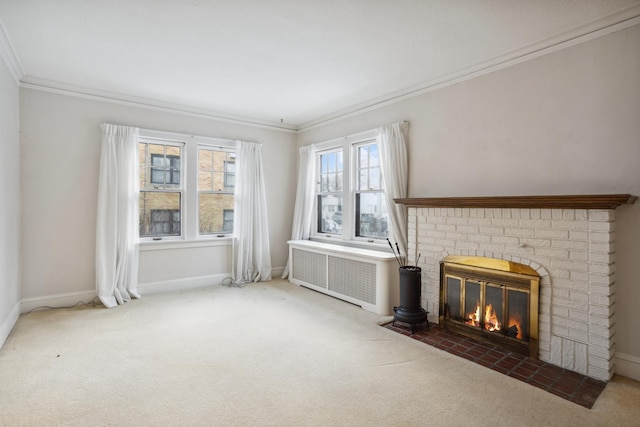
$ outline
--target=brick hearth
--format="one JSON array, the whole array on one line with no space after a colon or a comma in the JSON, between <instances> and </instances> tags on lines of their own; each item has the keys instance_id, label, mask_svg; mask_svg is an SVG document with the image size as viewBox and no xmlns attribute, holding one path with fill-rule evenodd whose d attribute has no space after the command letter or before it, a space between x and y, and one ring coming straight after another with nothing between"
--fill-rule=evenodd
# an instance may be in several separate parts
<instances>
[{"instance_id":1,"label":"brick hearth","mask_svg":"<svg viewBox=\"0 0 640 427\"><path fill-rule=\"evenodd\" d=\"M415 331L412 335L408 328L400 323L395 326L390 323L383 325L389 329L468 360L527 383L565 399L587 408L591 408L605 387L606 382L593 379L587 376L538 360L534 360L517 353L506 351L490 344L478 342L436 326L427 327L421 324L415 326Z\"/></svg>"}]
</instances>

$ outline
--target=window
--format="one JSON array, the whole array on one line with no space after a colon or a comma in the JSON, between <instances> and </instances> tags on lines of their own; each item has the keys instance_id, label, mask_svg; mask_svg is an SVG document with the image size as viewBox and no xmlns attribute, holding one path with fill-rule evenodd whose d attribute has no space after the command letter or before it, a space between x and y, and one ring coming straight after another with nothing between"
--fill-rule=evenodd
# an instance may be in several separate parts
<instances>
[{"instance_id":1,"label":"window","mask_svg":"<svg viewBox=\"0 0 640 427\"><path fill-rule=\"evenodd\" d=\"M140 173L140 194L139 204L140 214L139 221L140 237L149 237L156 238L166 236L181 236L181 229L183 192L180 176L182 168L182 155L185 144L167 141L147 139L141 139L139 143Z\"/></svg>"},{"instance_id":2,"label":"window","mask_svg":"<svg viewBox=\"0 0 640 427\"><path fill-rule=\"evenodd\" d=\"M235 142L228 140L191 136L152 131L142 131L139 139L140 203L140 238L144 240L169 240L223 237L233 232L234 215L235 165Z\"/></svg>"},{"instance_id":3,"label":"window","mask_svg":"<svg viewBox=\"0 0 640 427\"><path fill-rule=\"evenodd\" d=\"M322 151L317 152L316 216L317 220L316 237L339 237L345 240L359 240L374 242L386 239L388 235L388 216L381 176L378 146L371 132L356 138L346 139L338 146L327 143Z\"/></svg>"},{"instance_id":4,"label":"window","mask_svg":"<svg viewBox=\"0 0 640 427\"><path fill-rule=\"evenodd\" d=\"M354 147L357 153L355 204L356 213L355 218L356 223L355 232L355 236L377 239L384 239L388 237L387 224L388 219L385 199L381 181L379 160L377 143L367 143Z\"/></svg>"},{"instance_id":5,"label":"window","mask_svg":"<svg viewBox=\"0 0 640 427\"><path fill-rule=\"evenodd\" d=\"M342 234L342 196L343 186L342 182L343 170L343 156L341 151L332 151L334 152L324 153L319 155L319 191L317 197L317 205L318 233Z\"/></svg>"},{"instance_id":6,"label":"window","mask_svg":"<svg viewBox=\"0 0 640 427\"><path fill-rule=\"evenodd\" d=\"M235 175L235 153L230 150L225 150L219 147L206 146L200 145L198 149L198 207L199 231L200 235L215 234L227 234L233 232L233 218Z\"/></svg>"}]
</instances>

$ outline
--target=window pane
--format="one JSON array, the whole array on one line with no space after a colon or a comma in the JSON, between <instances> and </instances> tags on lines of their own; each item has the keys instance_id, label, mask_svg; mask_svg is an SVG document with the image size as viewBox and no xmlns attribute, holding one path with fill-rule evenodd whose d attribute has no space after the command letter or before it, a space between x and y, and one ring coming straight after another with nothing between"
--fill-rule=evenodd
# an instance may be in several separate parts
<instances>
[{"instance_id":1,"label":"window pane","mask_svg":"<svg viewBox=\"0 0 640 427\"><path fill-rule=\"evenodd\" d=\"M206 170L210 171L213 167L213 153L211 150L198 148L198 170Z\"/></svg>"},{"instance_id":2,"label":"window pane","mask_svg":"<svg viewBox=\"0 0 640 427\"><path fill-rule=\"evenodd\" d=\"M337 189L336 175L332 173L328 177L328 191L331 192L335 192Z\"/></svg>"},{"instance_id":3,"label":"window pane","mask_svg":"<svg viewBox=\"0 0 640 427\"><path fill-rule=\"evenodd\" d=\"M331 172L335 171L336 169L336 157L335 153L331 153L327 155L328 157L328 171Z\"/></svg>"},{"instance_id":4,"label":"window pane","mask_svg":"<svg viewBox=\"0 0 640 427\"><path fill-rule=\"evenodd\" d=\"M379 164L378 149L377 144L373 144L369 146L369 166L371 167L375 167L379 166Z\"/></svg>"},{"instance_id":5,"label":"window pane","mask_svg":"<svg viewBox=\"0 0 640 427\"><path fill-rule=\"evenodd\" d=\"M149 148L149 152L151 156L151 161L153 165L155 160L159 166L164 166L164 160L163 160L165 153L165 144L152 144L148 144Z\"/></svg>"},{"instance_id":6,"label":"window pane","mask_svg":"<svg viewBox=\"0 0 640 427\"><path fill-rule=\"evenodd\" d=\"M358 148L358 153L359 168L365 168L369 166L368 146L361 146L359 147Z\"/></svg>"},{"instance_id":7,"label":"window pane","mask_svg":"<svg viewBox=\"0 0 640 427\"><path fill-rule=\"evenodd\" d=\"M225 191L232 191L235 186L235 161L224 161L224 187Z\"/></svg>"},{"instance_id":8,"label":"window pane","mask_svg":"<svg viewBox=\"0 0 640 427\"><path fill-rule=\"evenodd\" d=\"M388 237L388 217L385 200L382 192L372 192L370 193L362 193L356 194L356 207L357 215L356 219L357 225L356 235L360 237L365 237L379 239Z\"/></svg>"},{"instance_id":9,"label":"window pane","mask_svg":"<svg viewBox=\"0 0 640 427\"><path fill-rule=\"evenodd\" d=\"M181 236L181 212L180 193L172 192L150 192L140 191L140 237Z\"/></svg>"},{"instance_id":10,"label":"window pane","mask_svg":"<svg viewBox=\"0 0 640 427\"><path fill-rule=\"evenodd\" d=\"M380 174L380 169L376 167L377 168L372 168L370 169L369 180L369 188L372 189L381 189Z\"/></svg>"},{"instance_id":11,"label":"window pane","mask_svg":"<svg viewBox=\"0 0 640 427\"><path fill-rule=\"evenodd\" d=\"M218 149L208 148L198 148L198 190L204 190L226 192L232 192L235 186L235 154Z\"/></svg>"},{"instance_id":12,"label":"window pane","mask_svg":"<svg viewBox=\"0 0 640 427\"><path fill-rule=\"evenodd\" d=\"M208 171L199 170L198 173L198 190L212 190L213 188L213 181L212 172Z\"/></svg>"},{"instance_id":13,"label":"window pane","mask_svg":"<svg viewBox=\"0 0 640 427\"><path fill-rule=\"evenodd\" d=\"M231 233L233 230L233 220L234 198L233 194L217 193L204 193L199 195L199 226L200 234L218 234Z\"/></svg>"},{"instance_id":14,"label":"window pane","mask_svg":"<svg viewBox=\"0 0 640 427\"><path fill-rule=\"evenodd\" d=\"M368 170L364 169L366 170L360 170L359 175L359 181L358 190L367 190L369 189Z\"/></svg>"},{"instance_id":15,"label":"window pane","mask_svg":"<svg viewBox=\"0 0 640 427\"><path fill-rule=\"evenodd\" d=\"M318 198L318 232L336 234L341 234L342 230L342 197L335 195L320 195Z\"/></svg>"},{"instance_id":16,"label":"window pane","mask_svg":"<svg viewBox=\"0 0 640 427\"><path fill-rule=\"evenodd\" d=\"M147 182L148 178L147 174L146 161L147 144L143 143L139 143L139 176L140 180L139 185L140 188L147 188Z\"/></svg>"},{"instance_id":17,"label":"window pane","mask_svg":"<svg viewBox=\"0 0 640 427\"><path fill-rule=\"evenodd\" d=\"M233 214L234 198L233 193L235 185L235 153L211 146L201 146L198 150L198 190L209 192L198 194L198 202L199 234L226 234L233 232Z\"/></svg>"}]
</instances>

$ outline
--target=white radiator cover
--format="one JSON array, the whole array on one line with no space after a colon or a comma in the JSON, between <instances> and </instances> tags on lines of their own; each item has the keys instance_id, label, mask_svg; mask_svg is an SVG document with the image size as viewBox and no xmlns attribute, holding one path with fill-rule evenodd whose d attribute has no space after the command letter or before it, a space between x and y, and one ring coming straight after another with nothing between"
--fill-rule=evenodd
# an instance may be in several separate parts
<instances>
[{"instance_id":1,"label":"white radiator cover","mask_svg":"<svg viewBox=\"0 0 640 427\"><path fill-rule=\"evenodd\" d=\"M288 241L290 262L289 281L360 306L364 309L382 315L393 315L393 308L399 304L399 275L397 262L393 254L381 251L369 250L305 240Z\"/></svg>"}]
</instances>

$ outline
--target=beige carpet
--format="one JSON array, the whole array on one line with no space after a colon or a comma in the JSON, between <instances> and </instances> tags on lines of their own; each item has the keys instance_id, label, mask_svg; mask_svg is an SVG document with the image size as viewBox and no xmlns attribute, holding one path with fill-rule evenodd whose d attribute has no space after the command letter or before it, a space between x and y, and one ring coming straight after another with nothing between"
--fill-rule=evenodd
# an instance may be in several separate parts
<instances>
[{"instance_id":1,"label":"beige carpet","mask_svg":"<svg viewBox=\"0 0 640 427\"><path fill-rule=\"evenodd\" d=\"M640 426L640 383L619 377L609 383L591 411L534 387L378 326L384 319L360 308L281 280L237 288L216 287L180 293L147 296L112 310L96 307L38 311L22 316L0 353L0 426L106 426L371 426Z\"/></svg>"}]
</instances>

